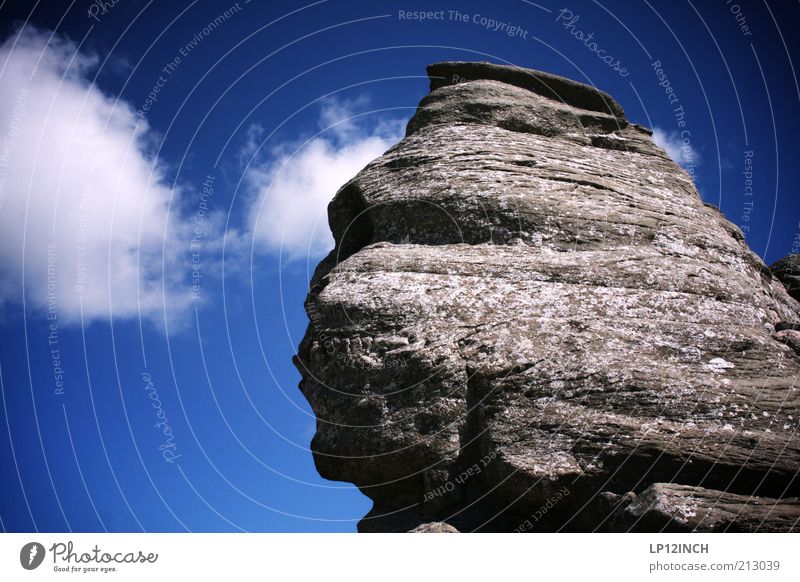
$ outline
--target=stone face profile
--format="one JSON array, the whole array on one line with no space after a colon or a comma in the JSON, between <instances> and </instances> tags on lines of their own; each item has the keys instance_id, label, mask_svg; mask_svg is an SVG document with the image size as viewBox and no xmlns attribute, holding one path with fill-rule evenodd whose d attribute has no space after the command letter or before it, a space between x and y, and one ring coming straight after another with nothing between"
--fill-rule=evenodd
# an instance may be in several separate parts
<instances>
[{"instance_id":1,"label":"stone face profile","mask_svg":"<svg viewBox=\"0 0 800 582\"><path fill-rule=\"evenodd\" d=\"M329 206L329 221L337 246L317 267L306 302L310 323L295 361L302 375L301 389L318 418L312 448L317 468L324 478L355 483L375 504L358 526L366 531L791 531L800 519L799 346L800 305L744 241L742 233L715 208L703 203L689 176L652 142L650 130L627 121L618 102L595 88L541 72L485 63L446 62L430 65L431 89L408 124L406 137L341 188Z\"/></svg>"}]
</instances>

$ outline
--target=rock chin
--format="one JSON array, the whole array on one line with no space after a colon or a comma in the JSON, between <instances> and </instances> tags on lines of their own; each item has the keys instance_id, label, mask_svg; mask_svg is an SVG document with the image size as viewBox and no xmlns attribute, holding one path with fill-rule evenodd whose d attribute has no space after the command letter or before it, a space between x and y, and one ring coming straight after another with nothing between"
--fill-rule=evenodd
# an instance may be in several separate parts
<instances>
[{"instance_id":1,"label":"rock chin","mask_svg":"<svg viewBox=\"0 0 800 582\"><path fill-rule=\"evenodd\" d=\"M375 504L359 525L360 531L407 531L446 526L462 531L760 531L790 531L798 521L800 449L797 378L800 373L800 304L787 293L780 269L774 277L744 241L743 234L716 209L702 202L689 176L652 142L650 131L629 122L613 98L595 88L541 72L482 63L438 63L430 66L431 89L408 124L406 137L341 188L329 206L329 221L337 246L315 271L306 303L310 324L295 361L303 377L300 387L318 418L312 447L322 477L355 483Z\"/></svg>"}]
</instances>

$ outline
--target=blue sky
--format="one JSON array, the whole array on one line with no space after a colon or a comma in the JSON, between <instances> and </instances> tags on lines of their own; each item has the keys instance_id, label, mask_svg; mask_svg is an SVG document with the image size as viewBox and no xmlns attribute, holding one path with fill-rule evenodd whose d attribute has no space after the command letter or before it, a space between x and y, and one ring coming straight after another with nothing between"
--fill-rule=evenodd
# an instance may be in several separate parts
<instances>
[{"instance_id":1,"label":"blue sky","mask_svg":"<svg viewBox=\"0 0 800 582\"><path fill-rule=\"evenodd\" d=\"M302 306L310 273L331 243L323 208L340 185L402 136L403 126L427 91L426 64L443 60L487 60L540 69L597 85L615 96L631 120L653 128L672 156L693 172L704 199L720 206L733 222L745 228L750 246L770 264L793 250L800 228L796 136L800 133L799 92L793 62L800 42L789 27L800 20L798 3L720 2L413 2L152 2L120 0L116 3L3 2L0 6L0 140L0 373L2 392L0 423L0 521L6 531L352 531L371 503L350 485L325 481L316 474L308 445L314 431L314 416L296 387L299 376L290 361L307 323ZM421 21L413 12L433 12Z\"/></svg>"}]
</instances>

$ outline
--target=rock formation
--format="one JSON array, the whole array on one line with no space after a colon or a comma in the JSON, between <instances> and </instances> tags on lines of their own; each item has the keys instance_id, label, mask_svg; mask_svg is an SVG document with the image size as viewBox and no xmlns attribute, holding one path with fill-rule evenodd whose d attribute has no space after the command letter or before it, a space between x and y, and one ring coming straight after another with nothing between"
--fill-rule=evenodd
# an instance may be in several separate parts
<instances>
[{"instance_id":1,"label":"rock formation","mask_svg":"<svg viewBox=\"0 0 800 582\"><path fill-rule=\"evenodd\" d=\"M785 333L800 321L800 305L747 246L740 231L715 208L703 203L689 176L652 142L651 131L627 121L619 104L598 89L545 73L484 63L447 62L430 65L431 89L408 124L406 137L341 188L328 208L336 249L317 267L306 303L310 324L295 361L302 374L301 389L319 419L312 447L317 468L324 478L352 482L375 503L358 528L362 531L507 531L789 531L800 519L800 458L798 381L800 358Z\"/></svg>"}]
</instances>

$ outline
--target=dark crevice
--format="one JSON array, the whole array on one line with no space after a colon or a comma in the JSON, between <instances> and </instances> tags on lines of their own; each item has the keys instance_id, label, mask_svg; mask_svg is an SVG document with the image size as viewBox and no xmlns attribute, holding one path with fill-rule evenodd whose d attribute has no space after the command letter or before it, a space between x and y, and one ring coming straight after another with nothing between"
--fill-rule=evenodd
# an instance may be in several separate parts
<instances>
[{"instance_id":1,"label":"dark crevice","mask_svg":"<svg viewBox=\"0 0 800 582\"><path fill-rule=\"evenodd\" d=\"M618 466L614 476L605 487L613 492L623 494L631 490L631 483L639 483L633 490L637 495L651 485L658 483L669 483L694 486L723 491L735 494L778 498L800 494L800 487L794 483L794 471L776 469L770 470L744 465L726 464L720 459L714 461L695 457L690 453L686 455L671 455L658 450L648 451L639 449L635 457L630 457ZM607 465L617 462L616 458L600 454L599 459Z\"/></svg>"},{"instance_id":2,"label":"dark crevice","mask_svg":"<svg viewBox=\"0 0 800 582\"><path fill-rule=\"evenodd\" d=\"M604 184L597 182L575 178L570 178L550 175L545 178L548 180L555 181L591 187L596 189L614 192L623 196L624 194Z\"/></svg>"}]
</instances>

